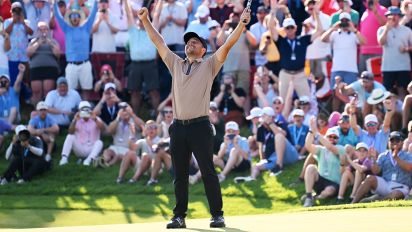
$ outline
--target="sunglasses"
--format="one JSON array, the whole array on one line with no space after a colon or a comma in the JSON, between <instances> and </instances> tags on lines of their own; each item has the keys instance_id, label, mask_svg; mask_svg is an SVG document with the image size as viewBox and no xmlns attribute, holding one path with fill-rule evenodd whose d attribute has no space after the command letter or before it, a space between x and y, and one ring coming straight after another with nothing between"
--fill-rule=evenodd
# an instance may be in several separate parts
<instances>
[{"instance_id":1,"label":"sunglasses","mask_svg":"<svg viewBox=\"0 0 412 232\"><path fill-rule=\"evenodd\" d=\"M388 141L390 141L390 143L400 143L401 141L401 139L399 138L392 138Z\"/></svg>"},{"instance_id":2,"label":"sunglasses","mask_svg":"<svg viewBox=\"0 0 412 232\"><path fill-rule=\"evenodd\" d=\"M218 27L216 26L209 28L210 32L212 30L214 30Z\"/></svg>"},{"instance_id":3,"label":"sunglasses","mask_svg":"<svg viewBox=\"0 0 412 232\"><path fill-rule=\"evenodd\" d=\"M280 101L275 101L272 103L278 105L282 104Z\"/></svg>"},{"instance_id":4,"label":"sunglasses","mask_svg":"<svg viewBox=\"0 0 412 232\"><path fill-rule=\"evenodd\" d=\"M370 122L366 124L366 127L372 127L377 126L377 123L371 122Z\"/></svg>"},{"instance_id":5,"label":"sunglasses","mask_svg":"<svg viewBox=\"0 0 412 232\"><path fill-rule=\"evenodd\" d=\"M80 19L80 14L72 14L68 17L71 19Z\"/></svg>"},{"instance_id":6,"label":"sunglasses","mask_svg":"<svg viewBox=\"0 0 412 232\"><path fill-rule=\"evenodd\" d=\"M345 115L343 116L342 116L340 120L343 121L349 121L350 119L349 115Z\"/></svg>"},{"instance_id":7,"label":"sunglasses","mask_svg":"<svg viewBox=\"0 0 412 232\"><path fill-rule=\"evenodd\" d=\"M147 126L147 129L157 129L157 126L155 125L151 125Z\"/></svg>"},{"instance_id":8,"label":"sunglasses","mask_svg":"<svg viewBox=\"0 0 412 232\"><path fill-rule=\"evenodd\" d=\"M296 28L293 26L288 26L284 29L289 30Z\"/></svg>"},{"instance_id":9,"label":"sunglasses","mask_svg":"<svg viewBox=\"0 0 412 232\"><path fill-rule=\"evenodd\" d=\"M333 139L336 140L340 138L337 136L328 136L329 139Z\"/></svg>"},{"instance_id":10,"label":"sunglasses","mask_svg":"<svg viewBox=\"0 0 412 232\"><path fill-rule=\"evenodd\" d=\"M171 110L164 110L163 113L166 114L171 114L174 112Z\"/></svg>"}]
</instances>

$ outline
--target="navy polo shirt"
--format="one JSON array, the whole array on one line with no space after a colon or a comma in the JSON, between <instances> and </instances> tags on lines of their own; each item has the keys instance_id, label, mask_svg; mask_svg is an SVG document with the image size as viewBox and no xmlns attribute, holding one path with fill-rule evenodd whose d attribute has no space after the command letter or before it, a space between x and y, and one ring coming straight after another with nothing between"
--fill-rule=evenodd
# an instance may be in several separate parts
<instances>
[{"instance_id":1,"label":"navy polo shirt","mask_svg":"<svg viewBox=\"0 0 412 232\"><path fill-rule=\"evenodd\" d=\"M305 63L307 47L311 44L311 35L305 35L303 36L299 36L292 40L279 36L277 41L275 41L279 51L280 55L280 65L281 69L296 71L302 70L305 66ZM295 45L294 51L296 59L292 61L292 46L293 42Z\"/></svg>"}]
</instances>

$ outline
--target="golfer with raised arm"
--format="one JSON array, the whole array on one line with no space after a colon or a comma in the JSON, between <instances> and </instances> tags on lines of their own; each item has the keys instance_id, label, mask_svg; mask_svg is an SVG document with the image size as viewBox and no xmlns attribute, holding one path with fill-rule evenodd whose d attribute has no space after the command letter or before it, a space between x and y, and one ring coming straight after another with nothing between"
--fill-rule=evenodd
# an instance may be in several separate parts
<instances>
[{"instance_id":1,"label":"golfer with raised arm","mask_svg":"<svg viewBox=\"0 0 412 232\"><path fill-rule=\"evenodd\" d=\"M143 7L138 11L138 16L150 38L157 48L159 54L172 75L172 94L174 118L173 124L169 127L170 141L170 148L174 170L174 183L176 204L173 210L174 215L167 225L167 228L186 228L185 219L188 206L188 187L189 165L192 152L199 164L212 218L209 227L225 227L225 223L222 208L223 204L219 182L212 160L214 130L209 120L209 111L210 93L213 81L224 62L229 51L239 38L244 28L250 22L250 11L247 7L242 13L240 22L223 45L210 57L203 59L207 49L206 41L193 32L188 32L184 36L186 59L182 59L170 50L159 33L153 26L148 17L148 9Z\"/></svg>"}]
</instances>

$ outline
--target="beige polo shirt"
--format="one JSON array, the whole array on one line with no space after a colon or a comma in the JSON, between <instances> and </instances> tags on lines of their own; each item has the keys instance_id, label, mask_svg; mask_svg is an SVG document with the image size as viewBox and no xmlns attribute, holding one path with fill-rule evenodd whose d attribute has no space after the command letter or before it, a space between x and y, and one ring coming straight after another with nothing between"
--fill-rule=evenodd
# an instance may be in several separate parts
<instances>
[{"instance_id":1,"label":"beige polo shirt","mask_svg":"<svg viewBox=\"0 0 412 232\"><path fill-rule=\"evenodd\" d=\"M193 62L190 68L190 72L186 76L190 65L188 60L181 58L169 50L169 52L165 57L164 61L172 76L172 97L174 117L177 119L182 120L191 119L209 115L209 110L210 94L213 81L223 64L217 60L215 54L205 59L199 58Z\"/></svg>"}]
</instances>

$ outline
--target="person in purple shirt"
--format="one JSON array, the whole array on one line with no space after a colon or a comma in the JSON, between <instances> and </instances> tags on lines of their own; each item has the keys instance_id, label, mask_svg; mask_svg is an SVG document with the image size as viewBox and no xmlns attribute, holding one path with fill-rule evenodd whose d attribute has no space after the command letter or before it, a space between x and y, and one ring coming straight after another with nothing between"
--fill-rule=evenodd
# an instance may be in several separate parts
<instances>
[{"instance_id":1,"label":"person in purple shirt","mask_svg":"<svg viewBox=\"0 0 412 232\"><path fill-rule=\"evenodd\" d=\"M79 4L73 4L66 12L64 19L59 10L57 2L54 6L55 17L65 35L66 49L66 59L68 63L65 70L66 78L70 89L78 89L79 85L80 85L82 99L88 100L90 98L93 87L93 79L91 62L89 62L90 40L92 28L97 11L97 3L95 1L93 7L89 16L86 21L84 11L80 9Z\"/></svg>"}]
</instances>

